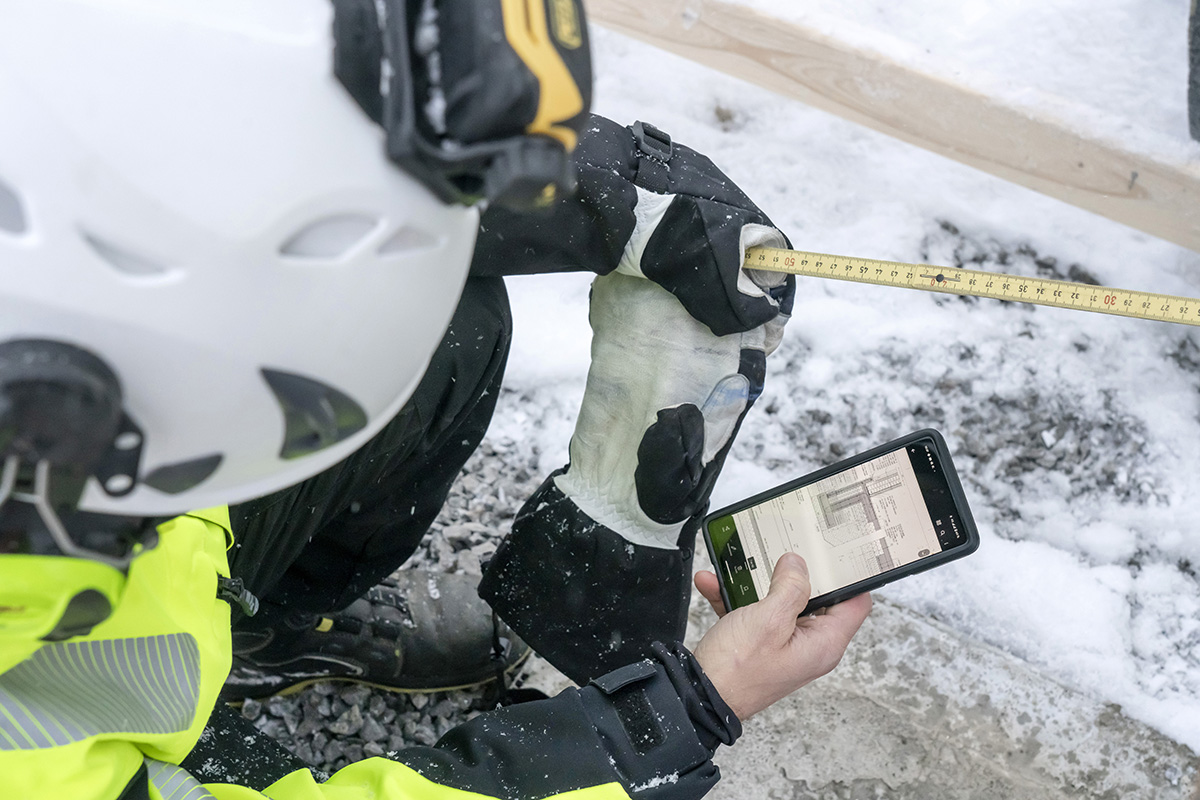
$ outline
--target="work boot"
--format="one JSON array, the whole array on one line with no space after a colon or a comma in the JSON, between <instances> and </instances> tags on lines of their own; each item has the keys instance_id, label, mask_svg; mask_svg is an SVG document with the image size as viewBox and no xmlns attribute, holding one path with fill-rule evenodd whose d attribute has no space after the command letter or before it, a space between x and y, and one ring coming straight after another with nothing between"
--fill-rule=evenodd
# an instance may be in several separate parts
<instances>
[{"instance_id":1,"label":"work boot","mask_svg":"<svg viewBox=\"0 0 1200 800\"><path fill-rule=\"evenodd\" d=\"M222 699L232 700L295 692L309 684L324 680L358 682L398 692L424 692L468 688L504 678L529 654L529 647L497 619L476 591L477 577L403 569L337 614L325 615L297 614L267 603L233 635L234 665L222 691Z\"/></svg>"}]
</instances>

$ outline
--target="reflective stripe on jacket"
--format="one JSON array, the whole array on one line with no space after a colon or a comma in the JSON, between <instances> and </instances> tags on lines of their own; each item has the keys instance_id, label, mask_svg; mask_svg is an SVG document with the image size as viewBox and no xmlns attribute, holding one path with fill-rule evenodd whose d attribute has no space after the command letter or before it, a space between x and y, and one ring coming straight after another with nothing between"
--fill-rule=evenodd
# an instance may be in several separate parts
<instances>
[{"instance_id":1,"label":"reflective stripe on jacket","mask_svg":"<svg viewBox=\"0 0 1200 800\"><path fill-rule=\"evenodd\" d=\"M33 654L0 676L0 769L6 797L81 800L118 797L146 758L177 763L191 750L203 730L230 667L230 608L217 597L217 576L227 573L225 552L229 523L225 508L177 518L159 526L159 544L133 561L121 599L111 616L86 635L43 644Z\"/></svg>"}]
</instances>

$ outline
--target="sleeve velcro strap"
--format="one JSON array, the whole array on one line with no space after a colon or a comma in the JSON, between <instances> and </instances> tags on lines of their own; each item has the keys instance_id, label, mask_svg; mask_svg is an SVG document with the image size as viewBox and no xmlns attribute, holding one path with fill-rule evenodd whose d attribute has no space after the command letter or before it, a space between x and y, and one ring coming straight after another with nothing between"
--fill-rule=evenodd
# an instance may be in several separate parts
<instances>
[{"instance_id":1,"label":"sleeve velcro strap","mask_svg":"<svg viewBox=\"0 0 1200 800\"><path fill-rule=\"evenodd\" d=\"M665 733L645 693L636 685L656 676L658 670L650 660L643 660L614 671L591 681L591 685L595 686L611 698L613 708L629 740L638 754L645 755L665 741Z\"/></svg>"}]
</instances>

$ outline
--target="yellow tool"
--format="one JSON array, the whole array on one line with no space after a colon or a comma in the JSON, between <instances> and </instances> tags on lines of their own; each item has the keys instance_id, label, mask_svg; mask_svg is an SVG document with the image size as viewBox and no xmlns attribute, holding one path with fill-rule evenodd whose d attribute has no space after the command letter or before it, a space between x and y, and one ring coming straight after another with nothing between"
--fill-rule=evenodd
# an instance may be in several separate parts
<instances>
[{"instance_id":1,"label":"yellow tool","mask_svg":"<svg viewBox=\"0 0 1200 800\"><path fill-rule=\"evenodd\" d=\"M984 297L1152 320L1200 326L1200 300L1177 296L1104 287L1036 277L1017 276L978 270L887 261L756 246L747 250L744 268L784 272L803 276L820 277L951 294Z\"/></svg>"}]
</instances>

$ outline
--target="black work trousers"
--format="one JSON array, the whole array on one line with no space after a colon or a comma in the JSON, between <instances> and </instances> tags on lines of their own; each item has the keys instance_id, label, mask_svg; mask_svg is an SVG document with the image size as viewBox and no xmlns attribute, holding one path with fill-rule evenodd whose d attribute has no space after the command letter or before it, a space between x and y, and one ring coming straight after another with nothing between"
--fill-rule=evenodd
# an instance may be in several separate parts
<instances>
[{"instance_id":1,"label":"black work trousers","mask_svg":"<svg viewBox=\"0 0 1200 800\"><path fill-rule=\"evenodd\" d=\"M470 277L467 282L454 316L420 383L401 411L367 444L339 463L297 485L230 508L235 544L231 554L231 573L263 602L265 612L277 609L300 614L322 614L340 610L407 561L436 517L465 462L483 438L495 408L511 341L512 317L502 277ZM380 342L381 351L405 344Z\"/></svg>"}]
</instances>

